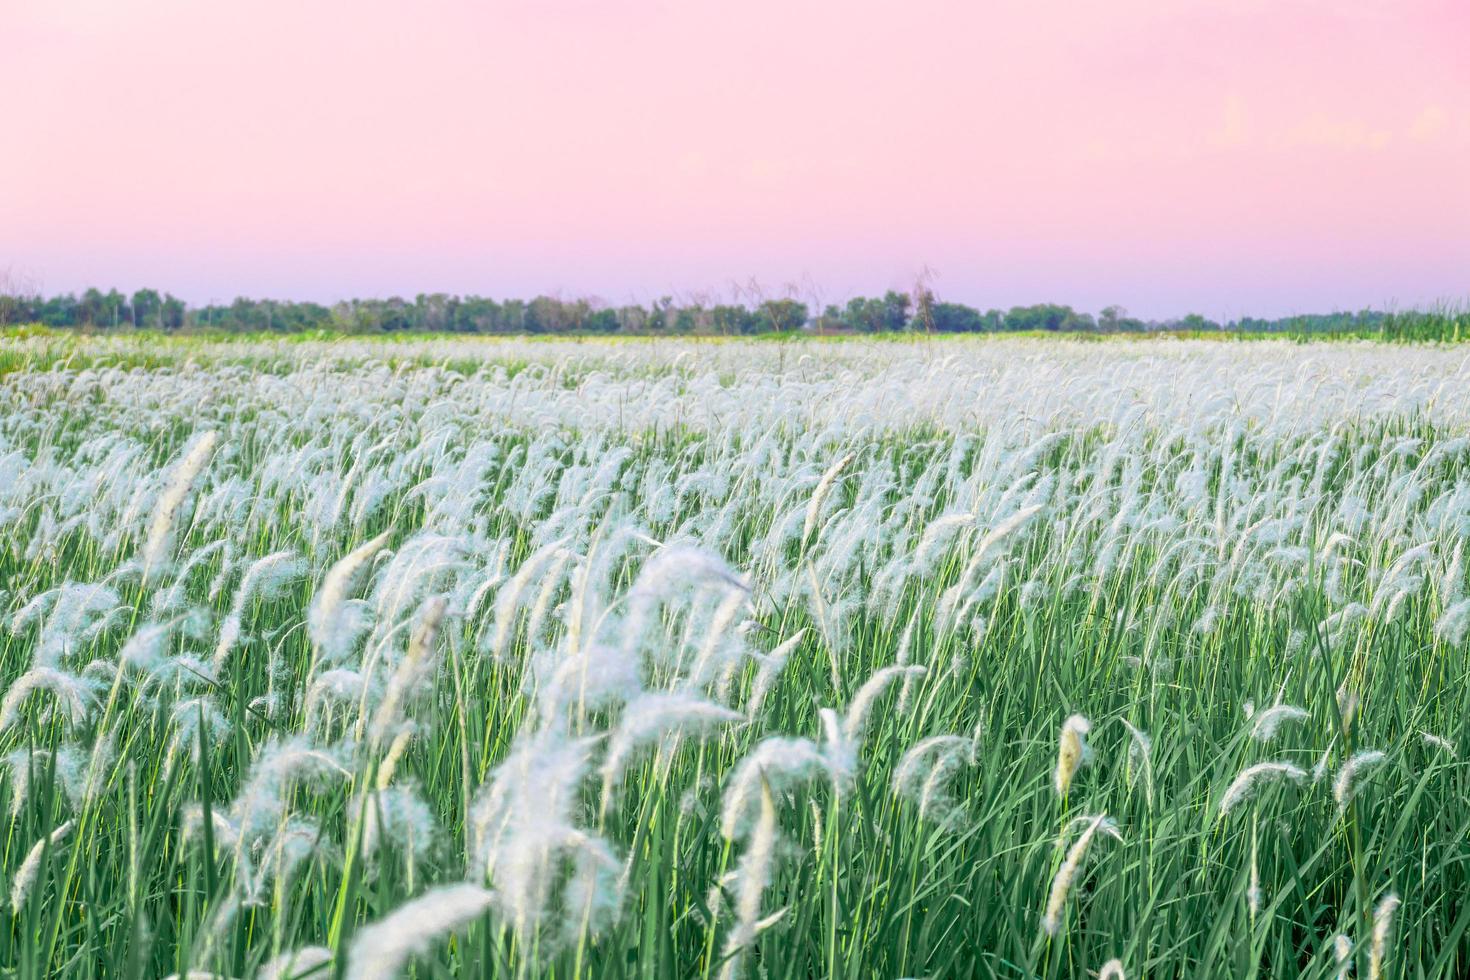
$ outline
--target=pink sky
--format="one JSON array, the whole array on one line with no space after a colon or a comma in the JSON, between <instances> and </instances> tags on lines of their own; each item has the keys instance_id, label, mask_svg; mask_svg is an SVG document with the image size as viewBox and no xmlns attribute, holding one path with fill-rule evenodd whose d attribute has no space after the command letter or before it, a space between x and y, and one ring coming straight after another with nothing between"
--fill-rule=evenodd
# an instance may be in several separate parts
<instances>
[{"instance_id":1,"label":"pink sky","mask_svg":"<svg viewBox=\"0 0 1470 980\"><path fill-rule=\"evenodd\" d=\"M1470 4L1462 0L1016 0L891 2L778 0L477 0L1 0L0 268L47 291L157 285L197 302L243 295L320 299L443 291L526 297L542 292L646 300L667 293L727 293L730 282L758 277L773 294L792 281L823 303L908 285L926 264L940 295L984 307L1049 300L1093 310L1116 302L1143 316L1273 314L1470 298Z\"/></svg>"}]
</instances>

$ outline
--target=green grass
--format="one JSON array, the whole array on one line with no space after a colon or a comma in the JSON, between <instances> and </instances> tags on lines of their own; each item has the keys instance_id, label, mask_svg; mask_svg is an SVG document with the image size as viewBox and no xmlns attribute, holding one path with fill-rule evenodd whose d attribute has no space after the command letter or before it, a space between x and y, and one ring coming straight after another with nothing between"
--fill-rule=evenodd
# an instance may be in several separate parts
<instances>
[{"instance_id":1,"label":"green grass","mask_svg":"<svg viewBox=\"0 0 1470 980\"><path fill-rule=\"evenodd\" d=\"M44 691L25 700L0 740L31 781L22 800L13 769L0 774L1 867L9 881L35 844L69 819L70 834L44 849L34 884L0 930L0 968L6 976L154 976L198 970L243 978L280 951L325 944L340 953L318 976L345 975L348 949L361 930L436 885L485 880L467 855L475 802L512 750L539 731L554 742L599 737L567 808L578 832L604 838L619 862L618 915L597 930L579 928L562 864L550 865L543 927L522 931L498 906L412 960L415 976L714 977L728 966L760 977L1083 977L1116 956L1131 976L1337 976L1331 937L1349 935L1366 977L1374 906L1390 891L1403 897L1387 945L1387 977L1457 977L1468 970L1470 782L1463 760L1422 739L1421 731L1470 747L1470 647L1434 629L1465 584L1452 559L1470 530L1470 452L1454 443L1464 425L1417 409L1290 430L1213 414L1201 426L1064 425L1036 452L943 422L831 430L761 415L753 400L823 377L820 397L840 400L861 387L837 368L767 353L721 367L662 353L631 363L597 350L557 373L509 352L411 351L354 407L310 396L371 371L359 350L327 363L278 343L82 342L33 333L22 350L0 354L0 471L23 479L0 492L0 609L6 621L48 588L106 580L140 552L154 500L194 431L217 430L221 444L192 485L169 550L175 571L212 541L229 541L179 579L192 618L171 630L165 654L209 660L249 559L290 550L308 567L281 590L244 603L243 638L218 679L97 669L96 704L70 720ZM627 526L658 542L693 540L748 577L742 631L716 612L731 587L704 578L662 596L641 681L650 690L696 692L745 712L761 654L805 630L763 705L746 723L660 740L606 796L596 769L623 705L571 705L561 725L535 716L536 658L567 659L579 572ZM308 723L305 693L324 668L306 620L330 566L384 531L388 549L350 594L382 598L392 558L431 532L461 542L460 565L422 574L407 602L369 636L393 670L410 661L426 595L447 594L451 612L393 730L410 732L387 785L415 791L433 819L433 844L409 854L402 833L368 853L363 801L394 753L355 730L382 706L380 691L323 727ZM738 764L767 736L803 737L826 749L819 708L847 709L865 682L904 651L927 670L902 705L899 681L880 694L850 779L814 772L772 795L777 834L759 914L775 918L734 961L725 959L739 884L727 878L754 843L721 836L721 804ZM310 826L311 846L295 874L252 905L235 906L275 831L254 851L215 838L268 743L296 735L337 754L350 773L284 791L281 812ZM958 815L941 822L892 788L900 758L924 737L975 736L949 787ZM90 637L77 630L56 666L80 677L89 662L115 663L167 584L121 573L109 624ZM668 425L640 403L650 385L708 374L752 400L749 419ZM1123 838L1097 837L1084 857L1054 937L1039 925L1078 816L1107 813ZM498 626L493 607L537 548L561 538L570 552L528 585L499 658L480 642ZM655 546L632 541L590 593L616 627ZM1281 759L1309 771L1327 754L1325 777L1268 785L1222 816L1224 789L1251 763ZM1091 756L1063 797L1053 787L1061 725L1073 712L1091 719ZM13 684L40 656L43 620L0 632L0 675ZM1388 753L1344 809L1332 793L1342 760L1364 748ZM70 800L56 759L67 745L97 760L95 793ZM1251 739L1246 704L1305 708L1269 745ZM688 664L715 636L733 668L728 691L698 682ZM911 560L935 518L970 511L975 525L935 547L929 568ZM946 594L980 561L966 594L998 567L999 584L962 617L945 614ZM328 527L313 518L323 480L347 477L348 518ZM585 426L548 426L542 413L564 392L589 391ZM201 697L222 723L178 742L180 703ZM473 393L519 385L526 401L498 417L469 407ZM1433 555L1408 571L1390 616L1386 569L1426 540ZM374 471L393 481L381 504L356 521L349 513ZM856 353L872 381L904 392L877 344ZM982 553L986 533L1034 498L1038 514ZM441 496L431 487L479 448L485 467ZM1355 600L1371 607L1362 622L1334 635L1322 623ZM475 607L461 585L483 581L504 560L502 578ZM120 372L95 394L73 384L82 369ZM1131 756L1127 720L1153 739L1148 759ZM623 448L613 481L591 493L592 473ZM446 370L444 388L395 388ZM819 477L849 452L854 456L821 492ZM590 394L606 375L623 397ZM1249 901L1253 854L1262 897ZM1198 498L1179 488L1197 470Z\"/></svg>"}]
</instances>

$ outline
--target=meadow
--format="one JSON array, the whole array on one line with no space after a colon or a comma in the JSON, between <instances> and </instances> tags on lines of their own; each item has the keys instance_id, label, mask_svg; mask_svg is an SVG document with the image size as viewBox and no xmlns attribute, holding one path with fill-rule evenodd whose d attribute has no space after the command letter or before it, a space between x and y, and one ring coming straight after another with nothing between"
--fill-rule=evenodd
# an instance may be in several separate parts
<instances>
[{"instance_id":1,"label":"meadow","mask_svg":"<svg viewBox=\"0 0 1470 980\"><path fill-rule=\"evenodd\" d=\"M318 341L89 338L33 334L0 339L0 969L4 977L880 977L1454 977L1470 972L1470 632L1470 353L1450 345L992 338L824 343L486 340Z\"/></svg>"}]
</instances>

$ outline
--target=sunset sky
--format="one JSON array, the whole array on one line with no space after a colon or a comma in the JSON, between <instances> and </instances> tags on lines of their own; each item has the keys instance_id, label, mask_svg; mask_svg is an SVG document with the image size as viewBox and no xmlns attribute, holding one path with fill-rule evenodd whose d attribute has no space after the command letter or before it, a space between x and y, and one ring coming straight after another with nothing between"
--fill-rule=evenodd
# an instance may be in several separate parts
<instances>
[{"instance_id":1,"label":"sunset sky","mask_svg":"<svg viewBox=\"0 0 1470 980\"><path fill-rule=\"evenodd\" d=\"M984 307L1057 300L1091 311L1116 302L1139 316L1277 314L1470 299L1470 4L1460 0L1003 0L864 1L420 0L1 0L0 270L43 291L151 285L199 302L242 295L321 300L441 291L529 297L541 293L646 301L664 294L728 295L730 283L757 277L774 294L789 282L820 303L909 286L927 265L940 296Z\"/></svg>"}]
</instances>

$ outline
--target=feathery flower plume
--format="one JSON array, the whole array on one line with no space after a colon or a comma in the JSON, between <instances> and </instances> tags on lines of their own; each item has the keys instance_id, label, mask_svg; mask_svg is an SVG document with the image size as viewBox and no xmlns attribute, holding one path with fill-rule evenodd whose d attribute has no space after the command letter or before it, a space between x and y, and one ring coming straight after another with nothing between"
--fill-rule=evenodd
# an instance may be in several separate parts
<instances>
[{"instance_id":1,"label":"feathery flower plume","mask_svg":"<svg viewBox=\"0 0 1470 980\"><path fill-rule=\"evenodd\" d=\"M1360 702L1359 696L1348 688L1345 682L1338 690L1336 695L1338 710L1342 720L1342 726L1345 731L1350 731L1354 722Z\"/></svg>"},{"instance_id":2,"label":"feathery flower plume","mask_svg":"<svg viewBox=\"0 0 1470 980\"><path fill-rule=\"evenodd\" d=\"M291 787L301 782L321 784L351 777L351 772L342 766L335 752L317 747L304 737L299 736L284 742L273 739L261 748L237 797L230 807L230 815L239 824L243 838L253 841L276 829L286 803L286 796Z\"/></svg>"},{"instance_id":3,"label":"feathery flower plume","mask_svg":"<svg viewBox=\"0 0 1470 980\"><path fill-rule=\"evenodd\" d=\"M1340 811L1345 811L1358 790L1365 773L1386 760L1386 754L1378 750L1363 750L1356 753L1341 765L1334 783L1334 796Z\"/></svg>"},{"instance_id":4,"label":"feathery flower plume","mask_svg":"<svg viewBox=\"0 0 1470 980\"><path fill-rule=\"evenodd\" d=\"M1448 740L1442 737L1426 731L1421 731L1420 733L1423 743L1446 753L1453 759L1458 757L1457 751L1452 743Z\"/></svg>"},{"instance_id":5,"label":"feathery flower plume","mask_svg":"<svg viewBox=\"0 0 1470 980\"><path fill-rule=\"evenodd\" d=\"M819 519L822 507L832 487L844 469L856 456L850 452L837 461L823 474L815 488L806 508L801 540L801 545L804 550L809 541Z\"/></svg>"},{"instance_id":6,"label":"feathery flower plume","mask_svg":"<svg viewBox=\"0 0 1470 980\"><path fill-rule=\"evenodd\" d=\"M1090 750L1086 742L1086 736L1090 731L1090 722L1081 714L1073 714L1067 718L1063 724L1059 740L1058 759L1054 775L1054 783L1057 793L1063 796L1067 794L1077 771L1090 757Z\"/></svg>"},{"instance_id":7,"label":"feathery flower plume","mask_svg":"<svg viewBox=\"0 0 1470 980\"><path fill-rule=\"evenodd\" d=\"M434 596L426 602L418 625L411 637L405 655L389 680L383 699L374 718L371 733L374 743L381 742L397 725L403 704L413 690L423 682L432 667L430 659L446 609L446 604L442 597Z\"/></svg>"},{"instance_id":8,"label":"feathery flower plume","mask_svg":"<svg viewBox=\"0 0 1470 980\"><path fill-rule=\"evenodd\" d=\"M975 519L973 514L968 511L946 514L932 520L927 526L914 553L913 570L919 574L928 574L940 550L953 534L961 528L974 525Z\"/></svg>"},{"instance_id":9,"label":"feathery flower plume","mask_svg":"<svg viewBox=\"0 0 1470 980\"><path fill-rule=\"evenodd\" d=\"M895 794L917 804L920 818L946 823L958 820L962 813L961 806L948 791L947 782L961 767L974 762L977 739L955 735L937 735L922 740L906 752L895 769L892 783Z\"/></svg>"},{"instance_id":10,"label":"feathery flower plume","mask_svg":"<svg viewBox=\"0 0 1470 980\"><path fill-rule=\"evenodd\" d=\"M631 757L638 748L667 734L710 727L739 720L744 717L740 713L688 692L655 692L642 695L628 703L611 738L602 767L604 804L608 795L616 785Z\"/></svg>"},{"instance_id":11,"label":"feathery flower plume","mask_svg":"<svg viewBox=\"0 0 1470 980\"><path fill-rule=\"evenodd\" d=\"M43 690L52 694L72 725L78 725L85 721L96 701L95 695L89 682L70 673L49 667L41 666L28 670L13 681L0 702L0 732L16 723L22 705L31 692Z\"/></svg>"},{"instance_id":12,"label":"feathery flower plume","mask_svg":"<svg viewBox=\"0 0 1470 980\"><path fill-rule=\"evenodd\" d=\"M851 742L861 743L873 705L895 677L923 677L927 672L927 668L920 665L888 666L875 671L856 693L848 709L843 722L843 737Z\"/></svg>"},{"instance_id":13,"label":"feathery flower plume","mask_svg":"<svg viewBox=\"0 0 1470 980\"><path fill-rule=\"evenodd\" d=\"M818 773L831 772L828 756L812 741L802 738L768 737L757 744L733 771L724 795L721 822L721 833L726 840L734 839L743 827L751 799L764 780L776 791Z\"/></svg>"},{"instance_id":14,"label":"feathery flower plume","mask_svg":"<svg viewBox=\"0 0 1470 980\"><path fill-rule=\"evenodd\" d=\"M1115 825L1105 814L1080 819L1088 821L1085 828L1069 849L1052 882L1041 926L1048 935L1055 936L1060 929L1067 900L1077 872L1093 839L1099 831L1121 839Z\"/></svg>"},{"instance_id":15,"label":"feathery flower plume","mask_svg":"<svg viewBox=\"0 0 1470 980\"><path fill-rule=\"evenodd\" d=\"M397 766L416 732L412 723L403 725L395 736L379 765L376 783L378 789L386 789L391 782Z\"/></svg>"},{"instance_id":16,"label":"feathery flower plume","mask_svg":"<svg viewBox=\"0 0 1470 980\"><path fill-rule=\"evenodd\" d=\"M171 564L171 549L178 517L198 476L208 461L218 439L218 433L207 431L192 439L173 468L155 507L141 556L143 580L145 584Z\"/></svg>"},{"instance_id":17,"label":"feathery flower plume","mask_svg":"<svg viewBox=\"0 0 1470 980\"><path fill-rule=\"evenodd\" d=\"M749 593L749 586L720 556L704 548L688 545L672 545L661 548L644 563L632 587L625 595L629 613L622 628L627 645L636 645L644 635L660 603L673 594L708 586L743 593Z\"/></svg>"},{"instance_id":18,"label":"feathery flower plume","mask_svg":"<svg viewBox=\"0 0 1470 980\"><path fill-rule=\"evenodd\" d=\"M766 654L752 654L753 658L757 660L758 667L746 708L746 716L753 719L759 712L771 688L784 668L791 653L805 637L808 629L804 627Z\"/></svg>"},{"instance_id":19,"label":"feathery flower plume","mask_svg":"<svg viewBox=\"0 0 1470 980\"><path fill-rule=\"evenodd\" d=\"M1247 901L1252 921L1259 915L1262 903L1263 895L1260 880L1258 858L1257 839L1253 833L1251 845L1249 883L1247 890Z\"/></svg>"},{"instance_id":20,"label":"feathery flower plume","mask_svg":"<svg viewBox=\"0 0 1470 980\"><path fill-rule=\"evenodd\" d=\"M149 675L157 674L164 666L164 649L170 634L177 624L178 620L170 620L161 623L147 624L139 628L126 642L119 653L117 659L119 664L129 666Z\"/></svg>"},{"instance_id":21,"label":"feathery flower plume","mask_svg":"<svg viewBox=\"0 0 1470 980\"><path fill-rule=\"evenodd\" d=\"M1126 976L1120 959L1114 958L1105 963L1097 975L1097 980L1126 980Z\"/></svg>"},{"instance_id":22,"label":"feathery flower plume","mask_svg":"<svg viewBox=\"0 0 1470 980\"><path fill-rule=\"evenodd\" d=\"M152 610L156 616L181 609L185 604L188 580L192 572L214 554L226 548L230 539L222 538L194 550L182 564L175 576L173 583L166 589L156 592L152 601Z\"/></svg>"},{"instance_id":23,"label":"feathery flower plume","mask_svg":"<svg viewBox=\"0 0 1470 980\"><path fill-rule=\"evenodd\" d=\"M535 695L539 720L543 726L553 726L561 723L568 709L575 706L579 713L627 702L642 693L641 659L636 652L624 647L593 643L582 645L574 654L550 649L531 658L531 672L535 680Z\"/></svg>"},{"instance_id":24,"label":"feathery flower plume","mask_svg":"<svg viewBox=\"0 0 1470 980\"><path fill-rule=\"evenodd\" d=\"M490 650L493 658L500 659L503 655L513 632L521 602L521 597L532 581L563 553L569 538L563 537L549 543L527 557L518 570L497 593L493 609L493 617L495 625L494 637Z\"/></svg>"},{"instance_id":25,"label":"feathery flower plume","mask_svg":"<svg viewBox=\"0 0 1470 980\"><path fill-rule=\"evenodd\" d=\"M220 630L217 645L210 662L211 670L218 676L239 638L245 608L252 598L258 595L268 598L274 597L288 583L304 571L304 563L294 552L287 550L267 555L253 562L248 568L234 596L229 613Z\"/></svg>"},{"instance_id":26,"label":"feathery flower plume","mask_svg":"<svg viewBox=\"0 0 1470 980\"><path fill-rule=\"evenodd\" d=\"M1460 602L1464 597L1464 540L1460 539L1456 544L1451 561L1444 572L1441 581L1441 594L1444 605L1451 606Z\"/></svg>"},{"instance_id":27,"label":"feathery flower plume","mask_svg":"<svg viewBox=\"0 0 1470 980\"><path fill-rule=\"evenodd\" d=\"M1250 735L1255 740L1266 744L1274 739L1281 725L1288 722L1303 721L1309 717L1309 712L1299 707L1287 704L1276 704L1255 715Z\"/></svg>"},{"instance_id":28,"label":"feathery flower plume","mask_svg":"<svg viewBox=\"0 0 1470 980\"><path fill-rule=\"evenodd\" d=\"M1388 942L1395 914L1402 902L1396 894L1389 894L1382 899L1375 908L1370 949L1369 980L1380 980L1383 974Z\"/></svg>"},{"instance_id":29,"label":"feathery flower plume","mask_svg":"<svg viewBox=\"0 0 1470 980\"><path fill-rule=\"evenodd\" d=\"M387 841L402 852L410 889L416 862L432 847L436 829L432 811L415 790L406 786L388 786L380 779L378 787L370 792L366 801L353 801L354 812L363 812L362 851L370 859L374 859Z\"/></svg>"},{"instance_id":30,"label":"feathery flower plume","mask_svg":"<svg viewBox=\"0 0 1470 980\"><path fill-rule=\"evenodd\" d=\"M779 918L780 914L764 919L760 916L762 896L769 883L777 837L775 804L769 784L763 778L760 782L760 813L736 873L736 921L727 938L724 950L725 962L721 972L721 980L728 980L739 975L743 954L759 933Z\"/></svg>"},{"instance_id":31,"label":"feathery flower plume","mask_svg":"<svg viewBox=\"0 0 1470 980\"><path fill-rule=\"evenodd\" d=\"M29 796L32 772L43 773L45 764L50 761L52 754L49 750L43 749L28 750L23 748L14 750L5 756L4 762L10 772L11 782L10 816L16 819ZM60 768L59 760L56 767ZM63 749L57 755L67 750Z\"/></svg>"},{"instance_id":32,"label":"feathery flower plume","mask_svg":"<svg viewBox=\"0 0 1470 980\"><path fill-rule=\"evenodd\" d=\"M1351 939L1346 934L1337 934L1333 940L1333 946L1334 958L1337 969L1336 980L1346 980L1351 976L1353 967L1353 945Z\"/></svg>"},{"instance_id":33,"label":"feathery flower plume","mask_svg":"<svg viewBox=\"0 0 1470 980\"><path fill-rule=\"evenodd\" d=\"M1470 632L1470 599L1464 599L1453 604L1446 609L1434 625L1435 636L1450 646L1459 646Z\"/></svg>"},{"instance_id":34,"label":"feathery flower plume","mask_svg":"<svg viewBox=\"0 0 1470 980\"><path fill-rule=\"evenodd\" d=\"M572 822L593 739L570 740L552 730L522 736L482 790L470 812L472 873L494 883L494 907L524 941L533 942L558 895L562 898L563 936L570 939L598 929L614 920L626 888L618 860L605 840L575 828Z\"/></svg>"},{"instance_id":35,"label":"feathery flower plume","mask_svg":"<svg viewBox=\"0 0 1470 980\"><path fill-rule=\"evenodd\" d=\"M900 666L906 666L911 662L913 638L920 612L916 609L909 619L901 636L896 658L896 664ZM907 715L911 701L914 681L913 676L906 676L901 686L897 709L900 716Z\"/></svg>"},{"instance_id":36,"label":"feathery flower plume","mask_svg":"<svg viewBox=\"0 0 1470 980\"><path fill-rule=\"evenodd\" d=\"M1307 772L1291 764L1282 762L1263 762L1251 766L1241 772L1227 788L1220 801L1219 814L1221 818L1237 805L1250 797L1259 783L1275 779L1288 779L1294 781L1299 781L1306 778Z\"/></svg>"},{"instance_id":37,"label":"feathery flower plume","mask_svg":"<svg viewBox=\"0 0 1470 980\"><path fill-rule=\"evenodd\" d=\"M360 573L384 546L391 534L391 529L371 539L347 554L329 569L309 608L308 617L308 630L312 640L327 662L336 661L346 654L363 628L366 614L362 606L351 603L347 597Z\"/></svg>"},{"instance_id":38,"label":"feathery flower plume","mask_svg":"<svg viewBox=\"0 0 1470 980\"><path fill-rule=\"evenodd\" d=\"M328 975L320 969L332 961L333 955L330 949L320 946L310 946L282 953L266 961L256 974L256 980L293 980L299 976L326 977Z\"/></svg>"},{"instance_id":39,"label":"feathery flower plume","mask_svg":"<svg viewBox=\"0 0 1470 980\"><path fill-rule=\"evenodd\" d=\"M471 924L490 908L494 900L491 891L471 884L456 884L437 888L407 902L377 922L358 931L349 948L346 969L347 980L389 980L397 976L410 958L425 953L434 940Z\"/></svg>"},{"instance_id":40,"label":"feathery flower plume","mask_svg":"<svg viewBox=\"0 0 1470 980\"><path fill-rule=\"evenodd\" d=\"M10 903L14 911L19 912L28 897L42 861L43 855L48 847L53 847L62 841L70 833L74 821L68 820L37 841L17 870L12 882L10 894Z\"/></svg>"},{"instance_id":41,"label":"feathery flower plume","mask_svg":"<svg viewBox=\"0 0 1470 980\"><path fill-rule=\"evenodd\" d=\"M1152 808L1154 785L1151 755L1152 744L1150 737L1126 719L1120 718L1120 721L1128 731L1131 739L1128 756L1130 788L1136 778L1135 767L1142 772L1144 779L1146 805Z\"/></svg>"},{"instance_id":42,"label":"feathery flower plume","mask_svg":"<svg viewBox=\"0 0 1470 980\"><path fill-rule=\"evenodd\" d=\"M1032 504L1021 508L994 526L978 543L975 556L971 561L971 567L978 569L979 564L992 548L1006 539L1029 522L1043 507L1039 504ZM969 579L968 568L966 578Z\"/></svg>"}]
</instances>

